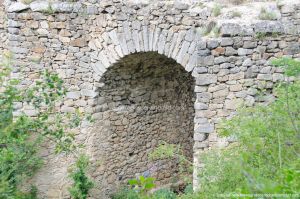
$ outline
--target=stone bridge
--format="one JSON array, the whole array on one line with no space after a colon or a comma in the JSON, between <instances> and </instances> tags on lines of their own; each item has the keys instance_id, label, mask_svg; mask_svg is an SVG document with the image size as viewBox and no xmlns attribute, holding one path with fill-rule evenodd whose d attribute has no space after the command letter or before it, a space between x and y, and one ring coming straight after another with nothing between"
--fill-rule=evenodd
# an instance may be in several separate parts
<instances>
[{"instance_id":1,"label":"stone bridge","mask_svg":"<svg viewBox=\"0 0 300 199\"><path fill-rule=\"evenodd\" d=\"M110 0L104 1L91 0L82 2L58 2L34 1L28 4L12 1L3 1L0 10L0 34L1 38L0 51L7 49L14 53L15 65L13 76L22 79L22 86L26 87L37 79L39 71L46 68L56 72L63 78L68 89L66 99L59 106L61 112L73 112L77 109L92 115L96 123L85 122L76 132L77 141L85 145L85 149L92 159L92 167L90 173L97 184L91 194L92 198L106 198L129 179L139 175L154 176L160 185L164 185L178 180L178 162L162 160L158 161L149 161L148 154L162 141L175 144L180 144L186 156L194 162L193 184L196 189L202 181L197 178L197 171L201 166L201 152L212 147L227 146L232 140L219 138L217 134L217 125L221 119L231 117L239 106L252 106L257 103L267 103L273 100L272 89L276 82L285 78L281 70L270 65L270 59L274 57L288 56L300 58L300 2L277 6L280 17L276 20L258 20L242 23L237 20L220 21L212 15L212 9L197 4L167 1L163 2L131 1ZM32 180L39 189L39 193L42 198L66 198L69 184L67 171L74 159L53 153L53 144L47 143L41 152L46 164ZM34 116L34 110L25 104L19 104L26 114ZM216 37L204 36L203 31L207 33L213 30ZM259 90L266 90L266 96L257 96Z\"/></svg>"}]
</instances>

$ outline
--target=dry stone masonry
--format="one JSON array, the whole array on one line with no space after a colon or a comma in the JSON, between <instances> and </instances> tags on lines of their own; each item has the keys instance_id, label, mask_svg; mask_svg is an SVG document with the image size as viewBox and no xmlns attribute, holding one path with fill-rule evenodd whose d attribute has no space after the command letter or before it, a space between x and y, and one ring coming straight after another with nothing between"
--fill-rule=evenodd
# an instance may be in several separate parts
<instances>
[{"instance_id":1,"label":"dry stone masonry","mask_svg":"<svg viewBox=\"0 0 300 199\"><path fill-rule=\"evenodd\" d=\"M184 70L184 68L173 60L159 54L150 52L152 53L138 53L126 56L107 71L101 79L99 83L103 84L96 98L95 115L95 127L92 131L93 141L91 146L95 157L102 157L101 161L103 165L99 168L95 167L93 172L93 177L102 183L102 187L107 186L104 184L126 184L128 180L133 177L142 175L155 177L158 185L163 185L179 181L178 171L179 169L177 161L149 161L148 155L159 143L163 141L174 144L180 144L189 160L193 161L194 104L195 98L193 89L194 87L194 80L192 76ZM99 190L99 194L103 194L103 190ZM108 189L107 194L113 191Z\"/></svg>"},{"instance_id":2,"label":"dry stone masonry","mask_svg":"<svg viewBox=\"0 0 300 199\"><path fill-rule=\"evenodd\" d=\"M259 20L246 24L232 20L220 23L213 22L212 10L178 1L170 1L162 2L106 0L100 1L93 0L81 2L60 2L34 1L28 4L12 1L5 1L0 8L0 32L1 38L0 51L6 49L14 53L15 65L13 76L21 79L24 88L34 82L40 70L47 69L57 72L64 80L68 90L66 98L59 108L61 112L73 112L77 109L83 112L92 114L96 123L85 122L76 132L77 141L85 145L85 149L92 159L91 175L97 184L91 194L91 198L106 198L129 179L139 175L154 176L161 185L172 183L178 176L178 161L150 161L147 154L162 141L179 144L183 147L185 154L194 161L193 185L196 189L202 181L197 178L197 172L201 167L201 152L212 147L227 146L232 140L218 138L216 125L224 118L230 118L239 106L252 106L258 103L268 103L274 99L272 88L280 80L284 80L283 71L270 65L270 60L275 57L288 56L300 59L300 1L279 5L280 19L271 21ZM51 143L47 143L41 152L46 164L32 180L38 186L40 198L65 198L68 194L68 168L72 163L72 158L53 154ZM199 27L209 26L215 23L220 37L212 38L199 35ZM17 108L34 117L35 113L32 108L20 103ZM263 96L257 94L262 90L266 90L267 94Z\"/></svg>"}]
</instances>

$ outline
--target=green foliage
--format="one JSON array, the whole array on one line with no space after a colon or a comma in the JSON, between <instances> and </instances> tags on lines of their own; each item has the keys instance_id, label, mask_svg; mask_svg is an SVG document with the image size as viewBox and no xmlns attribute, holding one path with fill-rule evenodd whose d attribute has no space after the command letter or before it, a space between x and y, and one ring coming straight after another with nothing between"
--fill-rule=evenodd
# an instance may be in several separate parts
<instances>
[{"instance_id":1,"label":"green foliage","mask_svg":"<svg viewBox=\"0 0 300 199\"><path fill-rule=\"evenodd\" d=\"M193 185L192 184L188 184L185 188L184 190L184 194L192 194L193 192Z\"/></svg>"},{"instance_id":2,"label":"green foliage","mask_svg":"<svg viewBox=\"0 0 300 199\"><path fill-rule=\"evenodd\" d=\"M176 194L169 189L160 189L156 191L152 194L152 198L155 199L176 199Z\"/></svg>"},{"instance_id":3,"label":"green foliage","mask_svg":"<svg viewBox=\"0 0 300 199\"><path fill-rule=\"evenodd\" d=\"M139 199L142 197L138 195L140 194L135 190L130 189L126 188L122 188L124 189L121 189L116 193L112 195L112 199Z\"/></svg>"},{"instance_id":4,"label":"green foliage","mask_svg":"<svg viewBox=\"0 0 300 199\"><path fill-rule=\"evenodd\" d=\"M165 159L169 159L174 157L177 152L178 154L179 148L179 146L174 144L169 144L163 141L158 146L158 147L149 154L149 158L152 160Z\"/></svg>"},{"instance_id":5,"label":"green foliage","mask_svg":"<svg viewBox=\"0 0 300 199\"><path fill-rule=\"evenodd\" d=\"M41 158L37 155L37 150L44 139L51 140L55 145L56 152L70 152L76 147L73 141L75 137L66 130L79 126L71 120L79 116L73 115L68 116L58 113L55 108L56 103L62 100L65 94L62 80L55 74L45 71L40 74L40 79L30 87L22 88L17 79L10 78L12 61L11 63L12 55L6 52L0 66L0 198L34 198L36 194L35 188L32 188L30 192L26 193L20 189L27 178L31 177L42 164ZM25 113L21 112L17 117L14 116L15 104L21 103L24 105L32 108L32 111L36 113L34 117L28 117Z\"/></svg>"},{"instance_id":6,"label":"green foliage","mask_svg":"<svg viewBox=\"0 0 300 199\"><path fill-rule=\"evenodd\" d=\"M93 183L86 174L89 163L89 160L87 156L81 155L76 162L75 167L76 168L73 168L71 174L70 172L70 177L71 177L73 181L73 185L72 186L69 190L70 193L72 198L75 199L86 199L88 196L89 191L94 185Z\"/></svg>"},{"instance_id":7,"label":"green foliage","mask_svg":"<svg viewBox=\"0 0 300 199\"><path fill-rule=\"evenodd\" d=\"M163 159L170 159L168 160L174 159L178 160L179 164L179 168L180 178L182 178L186 183L190 183L191 181L189 173L190 174L191 174L193 170L193 164L185 155L180 145L170 144L163 141L158 145L158 147L153 150L149 155L149 159L153 161Z\"/></svg>"},{"instance_id":8,"label":"green foliage","mask_svg":"<svg viewBox=\"0 0 300 199\"><path fill-rule=\"evenodd\" d=\"M123 188L119 190L119 191L112 195L112 199L148 199L152 198L151 192L150 194L149 191L155 187L155 182L154 184L155 179L151 177L147 177L141 176L137 179L132 179L128 180L129 187Z\"/></svg>"},{"instance_id":9,"label":"green foliage","mask_svg":"<svg viewBox=\"0 0 300 199\"><path fill-rule=\"evenodd\" d=\"M212 9L212 15L215 17L219 16L221 13L222 8L221 5L217 4L214 4L213 8Z\"/></svg>"},{"instance_id":10,"label":"green foliage","mask_svg":"<svg viewBox=\"0 0 300 199\"><path fill-rule=\"evenodd\" d=\"M278 59L274 59L272 62L273 65L281 68L285 70L284 71L285 75L290 76L298 76L300 73L300 61L298 61L294 59L287 57L283 57L285 58Z\"/></svg>"},{"instance_id":11,"label":"green foliage","mask_svg":"<svg viewBox=\"0 0 300 199\"><path fill-rule=\"evenodd\" d=\"M112 199L176 199L177 197L175 193L168 189L160 189L152 193L147 193L149 194L142 193L137 190L133 189L124 188L120 190L112 196Z\"/></svg>"},{"instance_id":12,"label":"green foliage","mask_svg":"<svg viewBox=\"0 0 300 199\"><path fill-rule=\"evenodd\" d=\"M234 193L251 194L299 194L300 186L300 161L299 157L300 151L299 133L300 121L300 82L298 80L292 84L288 82L281 82L275 90L277 96L277 100L268 106L257 106L253 108L245 108L239 111L237 115L232 119L228 121L224 121L221 126L221 136L230 136L237 141L225 149L216 149L205 154L201 157L204 167L200 173L201 185L201 192L196 196L199 198L215 198L219 194L230 194ZM300 73L300 68L299 61L284 58L272 62L277 66L285 68L285 74L289 76L298 76Z\"/></svg>"},{"instance_id":13,"label":"green foliage","mask_svg":"<svg viewBox=\"0 0 300 199\"><path fill-rule=\"evenodd\" d=\"M145 193L155 187L155 182L154 184L155 179L151 177L146 177L146 178L143 176L141 176L137 179L131 179L128 181L129 185L133 187L133 189L137 190L140 193Z\"/></svg>"},{"instance_id":14,"label":"green foliage","mask_svg":"<svg viewBox=\"0 0 300 199\"><path fill-rule=\"evenodd\" d=\"M269 33L261 32L257 32L255 36L255 38L257 38L259 40L263 40L267 38L268 37L276 38L280 36L280 33L276 32Z\"/></svg>"},{"instance_id":15,"label":"green foliage","mask_svg":"<svg viewBox=\"0 0 300 199\"><path fill-rule=\"evenodd\" d=\"M257 39L262 40L266 37L267 37L267 34L263 32L257 32L255 36Z\"/></svg>"}]
</instances>

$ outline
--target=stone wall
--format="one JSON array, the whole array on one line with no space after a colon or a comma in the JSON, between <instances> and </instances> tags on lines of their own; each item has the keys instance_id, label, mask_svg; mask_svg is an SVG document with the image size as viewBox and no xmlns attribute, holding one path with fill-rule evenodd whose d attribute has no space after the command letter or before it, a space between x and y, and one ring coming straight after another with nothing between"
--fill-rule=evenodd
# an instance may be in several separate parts
<instances>
[{"instance_id":1,"label":"stone wall","mask_svg":"<svg viewBox=\"0 0 300 199\"><path fill-rule=\"evenodd\" d=\"M2 55L2 52L3 54L5 48L6 48L7 35L6 22L6 16L4 6L4 2L1 0L0 1L0 59Z\"/></svg>"},{"instance_id":2,"label":"stone wall","mask_svg":"<svg viewBox=\"0 0 300 199\"><path fill-rule=\"evenodd\" d=\"M96 159L100 158L101 168L94 167L93 176L96 180L105 184L113 185L110 187L106 186L108 194L115 190L118 186L126 184L129 179L142 175L155 177L158 185L163 185L179 181L178 175L179 169L177 160L169 161L150 161L148 157L149 153L160 143L165 142L175 144L180 144L184 151L186 156L192 161L193 155L193 135L194 101L195 99L193 89L194 85L194 81L193 77L174 61L156 53L139 53L127 56L110 68L105 74L100 81L104 86L99 89L99 93L95 110L97 118L92 131L93 141L92 146L94 155ZM99 195L104 194L103 190L99 189Z\"/></svg>"},{"instance_id":3,"label":"stone wall","mask_svg":"<svg viewBox=\"0 0 300 199\"><path fill-rule=\"evenodd\" d=\"M201 164L201 151L217 146L226 146L232 140L220 139L217 134L217 125L221 119L231 117L240 105L252 106L256 103L268 103L273 100L272 89L276 82L285 78L281 70L270 66L270 58L283 56L300 57L300 21L299 16L300 4L281 6L282 19L275 21L258 21L252 24L242 25L233 21L220 24L220 37L216 38L200 37L197 31L199 26L207 24L212 14L206 9L196 9L187 4L177 2L139 3L112 1L101 1L100 3L90 4L64 2L62 3L34 2L29 5L13 3L8 6L8 24L9 48L15 55L17 69L13 75L20 78L24 87L30 85L38 76L38 71L47 68L57 72L63 78L68 89L67 97L60 107L61 112L73 112L78 108L87 113L91 113L97 122L91 125L85 122L77 132L77 141L85 144L87 153L92 157L93 170L91 173L96 181L96 187L93 191L92 198L106 198L98 192L107 195L111 188L129 178L149 170L152 163L144 156L162 139L171 142L181 143L189 154L193 146L194 170L194 188L198 187L197 171ZM48 149L42 152L46 164L33 179L42 198L61 198L66 196L68 183L67 170L73 159L60 155L53 155L50 143ZM170 172L176 171L176 162L161 162L166 169L161 174L153 172L161 183L170 182ZM171 110L138 111L137 106L150 107L161 107L160 103L179 107L184 102L187 108L181 111ZM30 115L34 115L35 111L24 105L23 110ZM262 97L256 94L263 88L269 93ZM131 112L118 112L120 107L130 108ZM180 85L184 91L179 95L176 85ZM176 134L178 139L168 136L171 131ZM159 86L153 86L154 79ZM191 136L191 124L193 124L193 132ZM189 92L192 85L194 93ZM194 101L194 110L190 107Z\"/></svg>"}]
</instances>

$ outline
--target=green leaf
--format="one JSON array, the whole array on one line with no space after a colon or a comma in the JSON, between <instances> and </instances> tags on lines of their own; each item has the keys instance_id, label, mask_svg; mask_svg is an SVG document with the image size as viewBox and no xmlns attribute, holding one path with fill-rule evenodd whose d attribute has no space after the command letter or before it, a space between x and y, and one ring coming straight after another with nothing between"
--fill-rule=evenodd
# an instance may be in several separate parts
<instances>
[{"instance_id":1,"label":"green leaf","mask_svg":"<svg viewBox=\"0 0 300 199\"><path fill-rule=\"evenodd\" d=\"M136 179L131 179L127 181L129 182L128 183L131 185L138 185L138 180Z\"/></svg>"}]
</instances>

